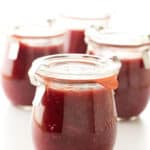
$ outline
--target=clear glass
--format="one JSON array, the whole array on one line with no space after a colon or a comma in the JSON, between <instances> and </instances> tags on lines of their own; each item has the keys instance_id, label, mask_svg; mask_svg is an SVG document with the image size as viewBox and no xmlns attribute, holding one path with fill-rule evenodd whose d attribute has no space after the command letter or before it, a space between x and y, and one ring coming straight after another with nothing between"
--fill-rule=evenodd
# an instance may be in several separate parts
<instances>
[{"instance_id":1,"label":"clear glass","mask_svg":"<svg viewBox=\"0 0 150 150\"><path fill-rule=\"evenodd\" d=\"M65 51L69 53L86 53L86 50L87 46L84 40L85 35L84 34L85 29L89 26L94 24L95 25L100 25L101 27L102 28L107 27L110 19L110 16L107 14L106 14L102 16L94 17L95 16L89 17L90 16L84 17L86 16L81 16L81 13L80 16L63 15L61 16L62 24L64 24L67 30L66 34L65 35Z\"/></svg>"},{"instance_id":2,"label":"clear glass","mask_svg":"<svg viewBox=\"0 0 150 150\"><path fill-rule=\"evenodd\" d=\"M31 25L29 26L20 26L16 27L10 35L8 35L7 40L7 44L6 46L4 59L2 67L2 85L5 93L11 103L17 106L31 106L35 91L35 87L30 84L27 72L34 59L42 56L59 53L63 53L64 41L64 32L66 32L59 29L53 29L55 28L51 26L39 25Z\"/></svg>"},{"instance_id":3,"label":"clear glass","mask_svg":"<svg viewBox=\"0 0 150 150\"><path fill-rule=\"evenodd\" d=\"M91 149L98 150L102 149L105 150L112 150L115 142L116 132L116 120L117 116L114 101L113 88L116 88L117 80L116 76L119 70L120 63L107 60L104 61L97 57L87 55L73 54L67 54L61 55L50 56L38 59L34 61L31 68L29 72L31 83L37 86L37 89L33 104L32 127L32 132L34 145L36 150L48 150L53 149L58 150L62 149L67 150L84 150L82 149L91 150ZM107 67L103 68L104 72L99 69L102 67Z\"/></svg>"},{"instance_id":4,"label":"clear glass","mask_svg":"<svg viewBox=\"0 0 150 150\"><path fill-rule=\"evenodd\" d=\"M120 60L122 64L118 77L119 82L119 86L117 90L115 92L116 108L117 106L118 117L124 119L130 119L137 116L141 114L147 105L148 101L149 101L150 91L150 54L149 56L150 48L150 41L149 36L145 34L125 33L119 33L106 30L102 31L96 30L99 28L95 27L90 27L86 32L86 40L88 44L88 48L87 53L90 54L107 56L108 57L117 56Z\"/></svg>"}]
</instances>

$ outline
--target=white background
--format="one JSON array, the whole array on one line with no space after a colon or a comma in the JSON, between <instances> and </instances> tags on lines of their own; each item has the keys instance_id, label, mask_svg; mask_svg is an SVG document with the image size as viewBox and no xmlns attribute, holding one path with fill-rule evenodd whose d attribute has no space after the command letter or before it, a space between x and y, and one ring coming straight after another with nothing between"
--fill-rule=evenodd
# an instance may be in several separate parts
<instances>
[{"instance_id":1,"label":"white background","mask_svg":"<svg viewBox=\"0 0 150 150\"><path fill-rule=\"evenodd\" d=\"M38 22L60 13L64 10L84 12L86 13L90 13L95 10L98 13L110 11L112 15L111 26L116 30L121 30L126 31L130 30L143 31L147 30L150 34L150 5L148 0L90 0L81 0L83 1L71 0L0 0L0 32L2 36L3 31L7 31L7 27L11 27L12 25L28 23L34 22ZM30 122L31 112L18 109L12 106L4 95L0 87L0 150L33 150L31 137L31 133ZM150 103L149 105L138 120L129 122L118 122L118 132L116 144L114 150L150 150L150 115ZM4 48L1 41L0 44L0 60L2 60Z\"/></svg>"}]
</instances>

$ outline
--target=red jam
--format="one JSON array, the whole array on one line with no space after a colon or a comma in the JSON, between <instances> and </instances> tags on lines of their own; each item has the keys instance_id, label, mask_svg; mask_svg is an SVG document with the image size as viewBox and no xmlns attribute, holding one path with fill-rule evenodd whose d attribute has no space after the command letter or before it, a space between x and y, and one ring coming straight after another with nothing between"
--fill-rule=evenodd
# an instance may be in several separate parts
<instances>
[{"instance_id":1,"label":"red jam","mask_svg":"<svg viewBox=\"0 0 150 150\"><path fill-rule=\"evenodd\" d=\"M146 106L149 101L150 93L150 69L145 69L144 62L143 64L143 59L140 57L135 58L136 54L135 53L135 56L131 55L131 58L120 58L120 60L122 64L122 66L118 75L119 85L118 89L115 92L116 108L117 106L118 117L126 119L137 116L141 113L142 113ZM94 51L90 51L88 52L92 54L96 54L98 53L94 53Z\"/></svg>"},{"instance_id":2,"label":"red jam","mask_svg":"<svg viewBox=\"0 0 150 150\"><path fill-rule=\"evenodd\" d=\"M21 43L20 42L19 48L18 55L16 59L14 60L9 59L8 56L9 50L7 51L6 56L4 60L2 77L2 85L5 92L5 93L11 102L15 105L31 105L34 97L35 91L35 87L30 84L29 79L27 73L29 68L32 63L33 60L38 57L52 54L61 53L63 48L63 45L50 46L44 47L38 47L32 46L34 47Z\"/></svg>"},{"instance_id":3,"label":"red jam","mask_svg":"<svg viewBox=\"0 0 150 150\"><path fill-rule=\"evenodd\" d=\"M71 29L67 31L66 34L66 39L67 41L65 43L65 51L69 52L70 53L86 53L86 50L87 46L84 40L85 35L84 34L84 30L81 30Z\"/></svg>"},{"instance_id":4,"label":"red jam","mask_svg":"<svg viewBox=\"0 0 150 150\"><path fill-rule=\"evenodd\" d=\"M133 117L135 117L141 114L147 105L149 101L150 93L150 65L148 69L143 61L145 61L143 57L144 52L148 58L148 55L145 50L148 50L150 46L150 41L148 37L149 36L144 35L124 34L102 31L104 32L97 32L96 36L93 36L96 30L91 27L87 32L88 37L87 41L89 45L88 46L92 49L88 49L88 53L90 54L107 56L108 57L117 56L120 60L122 64L118 77L119 81L119 87L115 92L116 108L117 106L118 117L125 119L129 119ZM149 65L149 59L148 61L147 59L148 63Z\"/></svg>"},{"instance_id":5,"label":"red jam","mask_svg":"<svg viewBox=\"0 0 150 150\"><path fill-rule=\"evenodd\" d=\"M62 149L69 150L84 150L82 149L91 150L112 150L115 141L116 133L116 116L113 109L112 97L112 93L104 88L85 90L80 89L68 90L47 88L43 96L42 95L42 100L40 104L34 109L33 114L33 137L34 143L36 150L58 150ZM39 114L37 118L36 116Z\"/></svg>"},{"instance_id":6,"label":"red jam","mask_svg":"<svg viewBox=\"0 0 150 150\"><path fill-rule=\"evenodd\" d=\"M116 96L115 94L116 101L116 105L119 117L125 118L129 118L132 116L138 116L145 108L149 100L150 92L150 69L145 69L144 66L142 58L133 58L131 59L121 59L122 65L118 78L119 80L119 87L116 91Z\"/></svg>"},{"instance_id":7,"label":"red jam","mask_svg":"<svg viewBox=\"0 0 150 150\"><path fill-rule=\"evenodd\" d=\"M125 58L121 58L120 59L122 66L118 75L119 84L118 88L115 92L116 108L117 106L118 117L126 119L137 116L141 113L142 113L146 106L149 101L150 93L150 69L145 69L143 58L139 57L136 57L137 54L128 54L128 59L127 57ZM97 54L93 52L95 51L89 51L90 54ZM124 55L124 57L125 57L126 54L124 53L120 55ZM118 55L120 58L119 51L117 55Z\"/></svg>"},{"instance_id":8,"label":"red jam","mask_svg":"<svg viewBox=\"0 0 150 150\"><path fill-rule=\"evenodd\" d=\"M96 81L90 80L96 77L95 74L91 74L92 72L96 73L95 70L99 71L100 68L96 69L98 64L90 65L94 63L90 61L86 64L84 64L84 60L87 59L87 55L83 55L86 57L80 58L74 55L69 61L58 55L59 59L53 60L51 56L48 63L47 61L45 65L41 66L42 70L35 63L30 70L29 73L31 81L34 85L38 85L33 105L32 127L33 135L33 140L36 150L58 150L62 149L67 150L112 150L115 142L116 132L116 114L112 90L105 87L105 81L107 86L107 81L115 80L115 82L111 83L117 83L115 78L107 78L102 80L98 80L99 84L94 82ZM47 77L42 68L47 64L47 68L49 73L48 72ZM116 88L116 84L112 84L108 87ZM80 72L85 68L86 72ZM88 70L90 71L90 75L88 77ZM91 78L86 81L86 77ZM76 73L76 69L78 69L78 73ZM42 85L38 84L42 81ZM102 82L104 86L99 83ZM69 53L67 57L70 57ZM41 64L45 64L42 61ZM52 61L52 64L49 63ZM45 60L47 60L48 56Z\"/></svg>"},{"instance_id":9,"label":"red jam","mask_svg":"<svg viewBox=\"0 0 150 150\"><path fill-rule=\"evenodd\" d=\"M105 28L108 24L110 19L110 16L107 14L98 11L100 10L98 8L97 12L100 12L98 13L92 12L90 13L85 10L84 11L82 14L78 14L78 11L73 12L75 11L72 10L71 12L67 12L67 13L62 15L61 17L62 21L62 25L63 23L65 25L67 30L65 36L65 51L69 53L86 53L87 47L87 45L85 41L85 30L88 26L92 25L96 25L97 24L101 26L101 28Z\"/></svg>"},{"instance_id":10,"label":"red jam","mask_svg":"<svg viewBox=\"0 0 150 150\"><path fill-rule=\"evenodd\" d=\"M34 59L42 56L60 53L64 52L63 51L63 44L61 41L58 45L58 42L54 44L52 44L53 37L46 37L48 38L42 37L38 38L34 37L26 37L22 36L24 37L11 37L14 38L14 41L8 43L8 47L7 47L3 64L2 73L2 84L5 94L14 105L31 105L34 97L35 91L35 87L31 85L28 76L28 70ZM13 43L13 42L17 42L18 46L15 49L11 47ZM59 39L61 35L57 35ZM13 55L16 54L12 58L12 53Z\"/></svg>"}]
</instances>

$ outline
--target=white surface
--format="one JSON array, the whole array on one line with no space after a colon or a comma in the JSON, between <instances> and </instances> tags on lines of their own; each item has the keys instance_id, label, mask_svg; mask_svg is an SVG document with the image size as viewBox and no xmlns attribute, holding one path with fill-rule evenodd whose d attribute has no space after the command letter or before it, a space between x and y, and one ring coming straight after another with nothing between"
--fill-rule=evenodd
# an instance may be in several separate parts
<instances>
[{"instance_id":1,"label":"white surface","mask_svg":"<svg viewBox=\"0 0 150 150\"><path fill-rule=\"evenodd\" d=\"M4 95L1 89L0 90L0 141L0 150L34 150L32 143L31 132L31 121L30 123L31 116L31 112L16 108L9 103L7 99ZM149 117L150 115L150 102L149 104L138 120L134 121L127 122L123 121L118 123L118 131L116 143L114 150L150 150L150 121Z\"/></svg>"}]
</instances>

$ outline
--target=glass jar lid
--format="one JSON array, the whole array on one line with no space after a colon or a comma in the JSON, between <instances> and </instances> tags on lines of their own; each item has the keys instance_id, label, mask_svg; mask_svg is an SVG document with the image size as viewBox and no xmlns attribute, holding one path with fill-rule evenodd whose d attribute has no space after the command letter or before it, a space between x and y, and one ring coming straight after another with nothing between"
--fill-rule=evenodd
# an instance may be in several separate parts
<instances>
[{"instance_id":1,"label":"glass jar lid","mask_svg":"<svg viewBox=\"0 0 150 150\"><path fill-rule=\"evenodd\" d=\"M55 80L72 83L75 82L75 83L86 82L98 82L102 84L107 81L107 85L110 80L111 79L116 81L116 77L119 71L121 65L119 61L114 59L105 58L103 57L90 55L84 54L56 54L58 55L54 55L42 57L37 59L32 63L32 67L30 68L29 73L30 79L32 84L37 85L41 84L46 78L47 81L54 80Z\"/></svg>"},{"instance_id":2,"label":"glass jar lid","mask_svg":"<svg viewBox=\"0 0 150 150\"><path fill-rule=\"evenodd\" d=\"M68 19L77 20L86 20L84 21L89 20L96 20L101 19L99 20L105 19L103 20L107 19L110 19L110 17L109 13L96 13L94 12L90 13L92 12L88 13L83 13L76 11L77 12L70 11L72 12L66 13L65 12L61 14L61 16L67 19L68 17Z\"/></svg>"},{"instance_id":3,"label":"glass jar lid","mask_svg":"<svg viewBox=\"0 0 150 150\"><path fill-rule=\"evenodd\" d=\"M104 12L98 8L97 11L89 11L89 9L79 10L77 12L76 8L74 12L74 10L66 10L60 13L60 20L62 20L62 21L61 25L62 24L68 28L82 30L86 29L87 27L93 24L96 25L100 25L104 27L108 26L109 22L111 17L109 12Z\"/></svg>"},{"instance_id":4,"label":"glass jar lid","mask_svg":"<svg viewBox=\"0 0 150 150\"><path fill-rule=\"evenodd\" d=\"M116 32L111 29L104 29L100 26L97 26L93 25L95 26L91 26L86 30L85 35L86 33L86 41L93 41L97 43L98 44L110 45L119 46L143 46L150 45L150 34L138 32Z\"/></svg>"},{"instance_id":5,"label":"glass jar lid","mask_svg":"<svg viewBox=\"0 0 150 150\"><path fill-rule=\"evenodd\" d=\"M108 6L108 2L103 2L103 4L99 5L99 1L98 3L96 2L90 1L86 1L86 4L85 1L79 1L79 3L75 1L74 2L72 1L68 1L68 5L65 6L67 7L62 7L60 10L60 15L64 16L65 17L71 19L91 20L90 19L92 20L97 19L105 19L110 17L112 13L113 10L110 8L113 8ZM93 10L94 8L94 12Z\"/></svg>"},{"instance_id":6,"label":"glass jar lid","mask_svg":"<svg viewBox=\"0 0 150 150\"><path fill-rule=\"evenodd\" d=\"M23 25L15 26L11 32L11 34L13 37L20 38L45 38L56 37L64 34L65 33L65 29L58 24L55 19L53 20L47 20L47 22L45 21L44 23Z\"/></svg>"}]
</instances>

